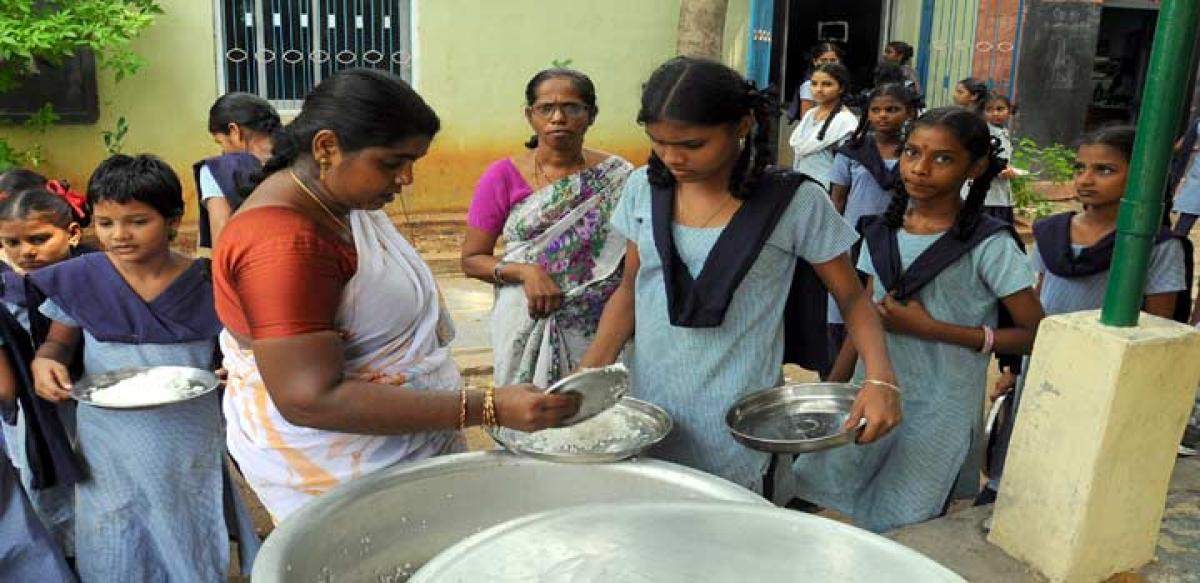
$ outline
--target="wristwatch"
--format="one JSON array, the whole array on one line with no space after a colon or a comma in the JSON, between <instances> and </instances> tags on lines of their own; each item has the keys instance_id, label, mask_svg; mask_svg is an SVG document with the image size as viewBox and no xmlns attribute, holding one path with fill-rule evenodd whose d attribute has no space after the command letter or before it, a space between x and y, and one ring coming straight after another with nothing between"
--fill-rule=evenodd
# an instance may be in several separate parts
<instances>
[{"instance_id":1,"label":"wristwatch","mask_svg":"<svg viewBox=\"0 0 1200 583\"><path fill-rule=\"evenodd\" d=\"M495 283L499 285L503 285L509 283L504 280L501 274L502 269L510 264L504 260L499 260L495 265L493 269L493 275Z\"/></svg>"}]
</instances>

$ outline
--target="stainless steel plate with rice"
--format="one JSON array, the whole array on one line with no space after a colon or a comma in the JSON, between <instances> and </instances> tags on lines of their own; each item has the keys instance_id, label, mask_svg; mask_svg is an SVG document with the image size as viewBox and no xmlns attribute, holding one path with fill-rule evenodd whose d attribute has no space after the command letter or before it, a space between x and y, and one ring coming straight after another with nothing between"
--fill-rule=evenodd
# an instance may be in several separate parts
<instances>
[{"instance_id":1,"label":"stainless steel plate with rice","mask_svg":"<svg viewBox=\"0 0 1200 583\"><path fill-rule=\"evenodd\" d=\"M72 395L76 400L99 407L122 409L144 408L171 404L196 398L214 390L220 382L216 374L211 371L196 368L176 366L132 368L85 376L74 384Z\"/></svg>"},{"instance_id":2,"label":"stainless steel plate with rice","mask_svg":"<svg viewBox=\"0 0 1200 583\"><path fill-rule=\"evenodd\" d=\"M547 389L545 393L577 393L581 398L579 410L572 416L563 421L563 426L570 426L587 420L614 406L629 391L629 370L621 363L609 366L583 370L563 378Z\"/></svg>"},{"instance_id":3,"label":"stainless steel plate with rice","mask_svg":"<svg viewBox=\"0 0 1200 583\"><path fill-rule=\"evenodd\" d=\"M775 453L807 453L829 449L853 442L865 423L861 422L856 428L847 429L843 428L859 389L855 385L839 383L809 383L785 385L755 392L738 399L727 411L725 419L728 430L737 441L752 449Z\"/></svg>"},{"instance_id":4,"label":"stainless steel plate with rice","mask_svg":"<svg viewBox=\"0 0 1200 583\"><path fill-rule=\"evenodd\" d=\"M618 461L635 456L662 440L671 431L673 424L668 414L657 405L625 396L615 406L584 422L568 427L550 429L529 433L501 427L487 430L495 440L513 453L558 462L581 463L597 463Z\"/></svg>"}]
</instances>

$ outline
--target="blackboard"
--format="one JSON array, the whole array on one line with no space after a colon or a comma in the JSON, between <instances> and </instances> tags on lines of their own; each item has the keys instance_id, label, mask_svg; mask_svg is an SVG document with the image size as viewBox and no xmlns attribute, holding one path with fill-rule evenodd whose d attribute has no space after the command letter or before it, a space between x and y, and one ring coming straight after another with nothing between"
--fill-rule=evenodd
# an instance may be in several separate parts
<instances>
[{"instance_id":1,"label":"blackboard","mask_svg":"<svg viewBox=\"0 0 1200 583\"><path fill-rule=\"evenodd\" d=\"M1101 4L1090 0L1031 0L1024 22L1018 67L1017 96L1021 112L1015 133L1044 145L1052 143L1071 144L1082 134L1088 107L1092 99L1092 75L1100 24Z\"/></svg>"},{"instance_id":2,"label":"blackboard","mask_svg":"<svg viewBox=\"0 0 1200 583\"><path fill-rule=\"evenodd\" d=\"M46 103L51 103L60 123L91 124L98 120L98 100L95 58L89 51L81 52L57 65L39 63L39 73L27 78L14 90L0 94L0 119L16 123L23 122Z\"/></svg>"}]
</instances>

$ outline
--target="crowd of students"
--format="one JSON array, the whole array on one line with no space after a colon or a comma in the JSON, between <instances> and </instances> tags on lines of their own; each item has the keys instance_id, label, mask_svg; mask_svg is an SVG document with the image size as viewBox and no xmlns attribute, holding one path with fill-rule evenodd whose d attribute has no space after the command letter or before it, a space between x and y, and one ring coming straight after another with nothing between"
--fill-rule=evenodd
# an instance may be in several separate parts
<instances>
[{"instance_id":1,"label":"crowd of students","mask_svg":"<svg viewBox=\"0 0 1200 583\"><path fill-rule=\"evenodd\" d=\"M805 503L834 509L864 528L882 532L939 516L956 497L990 501L1001 486L1005 433L992 445L986 488L978 483L983 457L981 422L988 398L1023 391L1023 364L1043 315L1097 308L1102 301L1133 144L1132 128L1106 128L1079 140L1074 186L1082 208L1035 222L1036 247L1027 253L1014 229L1008 121L1015 104L971 78L959 83L954 105L926 111L908 63L912 47L893 42L885 55L896 69L855 99L840 48L821 47L795 105L794 169L776 168L770 129L781 111L774 96L714 61L678 56L655 69L643 87L638 117L653 151L643 168L583 144L598 111L596 86L578 70L543 70L525 86L526 117L534 134L522 151L489 165L472 198L462 255L464 273L497 286L492 328L497 388L464 388L448 352L452 332L430 271L380 210L406 184L441 126L436 114L408 85L383 73L353 69L324 80L287 127L266 101L246 94L225 95L210 110L209 130L223 152L192 167L201 206L201 247L212 249L213 262L172 250L184 211L183 187L171 167L154 155L112 156L93 170L84 194L23 169L0 174L1 311L0 398L7 463L0 462L0 566L18 580L220 580L229 572L231 536L248 573L259 541L230 479L227 451L277 522L325 491L376 469L462 450L456 432L476 424L531 430L554 426L578 406L572 398L536 391L576 369L626 361L632 372L633 394L666 408L676 428L650 455L704 470L769 495L781 480ZM799 457L789 466L734 443L723 425L724 411L738 396L781 383L781 366L795 349L815 355L823 378L861 386L847 426L865 423L858 445ZM71 390L81 375L160 364L229 370L225 392L163 407L116 411L71 401ZM1181 196L1178 231L1164 228L1152 253L1144 310L1188 322L1192 272L1188 197ZM816 328L794 336L783 304L796 295ZM1181 194L1199 190L1193 162L1177 172ZM1001 358L1000 382L985 386L992 359ZM804 276L818 282L818 293L802 293Z\"/></svg>"}]
</instances>

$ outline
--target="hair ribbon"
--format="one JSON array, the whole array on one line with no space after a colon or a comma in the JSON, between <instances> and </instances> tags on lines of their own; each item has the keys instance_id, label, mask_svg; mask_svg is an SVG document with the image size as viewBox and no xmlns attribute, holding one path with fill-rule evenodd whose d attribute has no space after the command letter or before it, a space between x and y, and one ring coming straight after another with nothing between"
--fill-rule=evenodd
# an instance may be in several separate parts
<instances>
[{"instance_id":1,"label":"hair ribbon","mask_svg":"<svg viewBox=\"0 0 1200 583\"><path fill-rule=\"evenodd\" d=\"M82 218L86 216L85 208L87 201L86 196L70 189L69 184L64 181L55 180L51 180L47 182L45 187L47 191L63 199L73 209L76 218Z\"/></svg>"}]
</instances>

